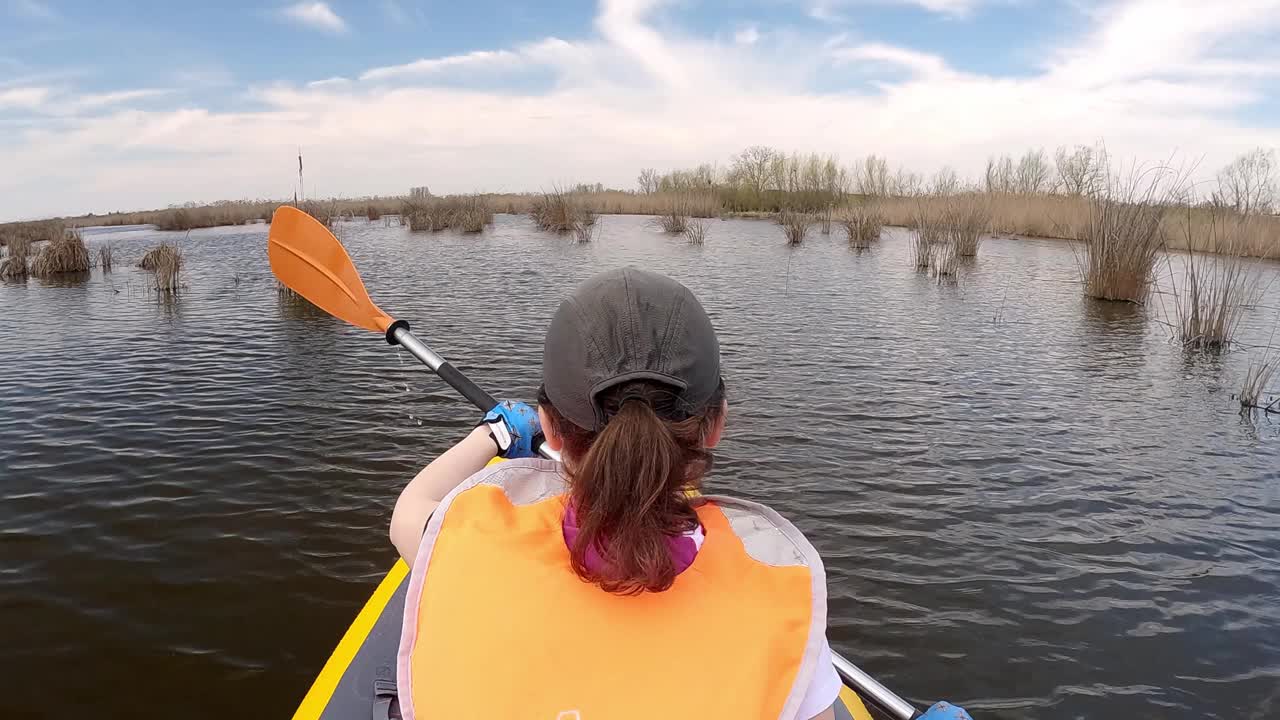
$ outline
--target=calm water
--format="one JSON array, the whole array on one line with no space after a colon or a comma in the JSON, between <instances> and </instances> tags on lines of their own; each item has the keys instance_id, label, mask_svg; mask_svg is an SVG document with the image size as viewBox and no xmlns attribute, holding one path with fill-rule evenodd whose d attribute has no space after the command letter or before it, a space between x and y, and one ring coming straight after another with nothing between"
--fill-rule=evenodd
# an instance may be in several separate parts
<instances>
[{"instance_id":1,"label":"calm water","mask_svg":"<svg viewBox=\"0 0 1280 720\"><path fill-rule=\"evenodd\" d=\"M807 533L826 559L830 589L830 636L835 646L900 693L923 702L945 696L984 718L1280 718L1280 431L1262 419L1241 419L1234 398L1247 356L1189 361L1168 340L1161 310L1095 304L1081 299L1069 246L1050 241L990 240L961 286L939 286L910 270L903 235L861 255L816 232L805 247L789 252L772 225L747 221L714 222L705 248L691 247L653 232L641 218L606 217L599 241L586 247L534 232L523 218L504 217L483 237L420 234L356 222L340 229L376 300L496 394L531 398L539 375L541 334L560 294L596 270L632 263L676 276L700 295L720 330L731 400L730 430L711 487L776 506ZM0 710L0 717L273 718L288 717L350 620L394 558L385 533L391 505L403 483L474 421L474 412L432 376L377 337L277 298L265 259L265 225L173 234L188 258L188 292L176 303L159 303L145 292L146 275L129 267L163 235L144 229L91 233L87 241L114 243L117 271L75 283L0 283ZM1264 345L1275 323L1278 285L1246 321L1245 341Z\"/></svg>"}]
</instances>

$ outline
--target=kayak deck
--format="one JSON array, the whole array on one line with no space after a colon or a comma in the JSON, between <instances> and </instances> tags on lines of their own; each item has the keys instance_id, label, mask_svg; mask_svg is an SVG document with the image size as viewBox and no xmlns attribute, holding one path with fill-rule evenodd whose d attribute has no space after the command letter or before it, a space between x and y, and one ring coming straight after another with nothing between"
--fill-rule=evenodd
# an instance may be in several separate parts
<instances>
[{"instance_id":1,"label":"kayak deck","mask_svg":"<svg viewBox=\"0 0 1280 720\"><path fill-rule=\"evenodd\" d=\"M350 626L321 670L293 716L293 720L347 720L377 717L374 711L375 702L389 702L394 693L397 655L407 586L408 566L399 559L380 583ZM845 685L836 706L837 720L872 720L872 716L854 690Z\"/></svg>"}]
</instances>

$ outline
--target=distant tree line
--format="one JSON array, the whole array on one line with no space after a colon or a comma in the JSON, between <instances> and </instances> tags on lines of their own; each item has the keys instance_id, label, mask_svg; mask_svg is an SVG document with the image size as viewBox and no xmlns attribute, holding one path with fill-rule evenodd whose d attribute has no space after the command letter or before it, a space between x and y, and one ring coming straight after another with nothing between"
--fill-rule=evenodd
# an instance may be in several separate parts
<instances>
[{"instance_id":1,"label":"distant tree line","mask_svg":"<svg viewBox=\"0 0 1280 720\"><path fill-rule=\"evenodd\" d=\"M730 210L778 210L786 208L817 209L843 200L849 194L880 196L946 195L965 190L996 194L1092 196L1107 191L1109 184L1117 181L1105 146L1058 147L1051 155L1043 149L1030 149L1018 158L1008 155L989 158L980 182L965 184L953 168L945 167L928 178L901 168L892 171L886 158L872 154L849 166L842 165L834 155L788 153L756 144L731 157L727 168L709 164L662 173L650 167L641 171L637 180L639 192L647 194L678 191L715 192ZM1208 195L1208 202L1244 213L1273 213L1278 208L1275 151L1260 148L1240 156L1217 174L1217 190Z\"/></svg>"}]
</instances>

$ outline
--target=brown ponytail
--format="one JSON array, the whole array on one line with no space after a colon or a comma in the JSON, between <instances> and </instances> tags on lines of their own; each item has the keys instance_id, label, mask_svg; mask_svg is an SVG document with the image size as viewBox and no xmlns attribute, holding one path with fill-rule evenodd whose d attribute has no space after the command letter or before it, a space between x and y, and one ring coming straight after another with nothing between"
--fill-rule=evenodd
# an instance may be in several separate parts
<instances>
[{"instance_id":1,"label":"brown ponytail","mask_svg":"<svg viewBox=\"0 0 1280 720\"><path fill-rule=\"evenodd\" d=\"M570 551L572 567L579 577L611 593L627 595L663 591L671 587L677 573L666 538L694 529L699 521L686 493L699 488L703 477L710 469L714 458L704 442L722 413L724 382L702 408L686 408L669 388L649 380L637 380L607 389L598 398L607 422L597 434L579 427L561 416L542 391L538 402L563 440L571 497L579 531ZM605 561L602 567L588 567L585 556L592 547Z\"/></svg>"}]
</instances>

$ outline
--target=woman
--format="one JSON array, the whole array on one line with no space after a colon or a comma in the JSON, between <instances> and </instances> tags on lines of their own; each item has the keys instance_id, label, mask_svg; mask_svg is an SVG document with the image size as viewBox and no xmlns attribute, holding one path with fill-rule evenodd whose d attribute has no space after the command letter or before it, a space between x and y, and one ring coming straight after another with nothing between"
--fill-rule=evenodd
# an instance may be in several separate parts
<instances>
[{"instance_id":1,"label":"woman","mask_svg":"<svg viewBox=\"0 0 1280 720\"><path fill-rule=\"evenodd\" d=\"M547 331L538 409L507 401L492 409L472 433L421 471L401 493L391 520L391 540L412 569L398 663L398 694L404 718L532 718L564 720L683 718L832 718L840 684L825 637L826 589L821 559L797 529L768 508L741 500L696 495L724 430L727 411L716 336L704 309L688 289L665 276L628 268L594 275L562 302ZM959 708L935 706L925 718L966 717ZM564 464L535 457L542 443L562 456ZM496 455L512 460L487 467Z\"/></svg>"}]
</instances>

